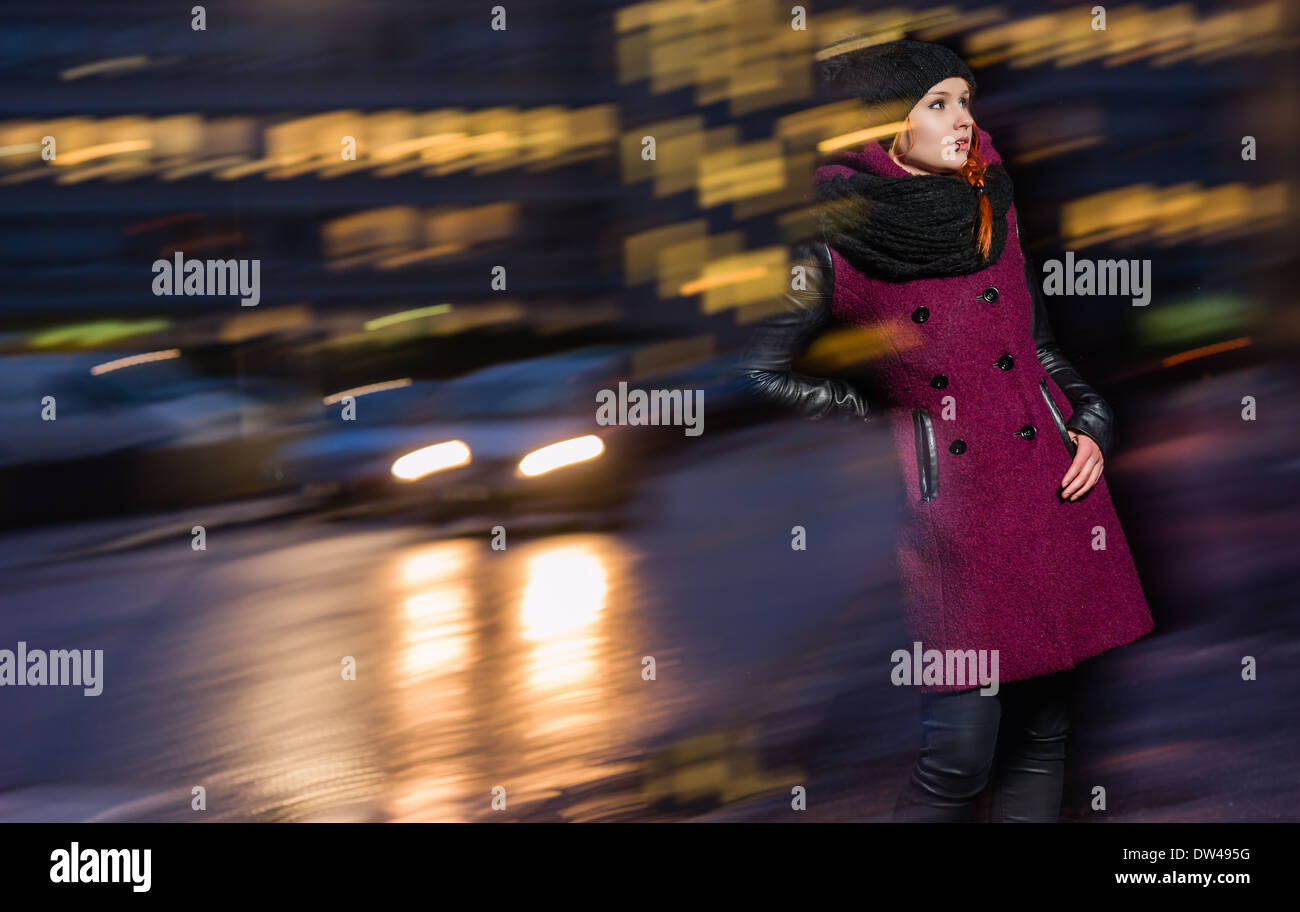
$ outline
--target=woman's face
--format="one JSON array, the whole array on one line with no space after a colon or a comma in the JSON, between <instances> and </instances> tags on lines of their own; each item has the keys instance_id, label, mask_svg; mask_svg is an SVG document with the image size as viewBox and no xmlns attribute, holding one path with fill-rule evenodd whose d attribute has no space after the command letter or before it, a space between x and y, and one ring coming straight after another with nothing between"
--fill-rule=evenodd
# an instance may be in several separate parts
<instances>
[{"instance_id":1,"label":"woman's face","mask_svg":"<svg viewBox=\"0 0 1300 912\"><path fill-rule=\"evenodd\" d=\"M905 130L896 137L889 155L904 169L917 174L943 174L956 172L966 161L974 129L973 119L970 115L970 93L968 84L961 77L950 77L934 85L910 112L911 130Z\"/></svg>"}]
</instances>

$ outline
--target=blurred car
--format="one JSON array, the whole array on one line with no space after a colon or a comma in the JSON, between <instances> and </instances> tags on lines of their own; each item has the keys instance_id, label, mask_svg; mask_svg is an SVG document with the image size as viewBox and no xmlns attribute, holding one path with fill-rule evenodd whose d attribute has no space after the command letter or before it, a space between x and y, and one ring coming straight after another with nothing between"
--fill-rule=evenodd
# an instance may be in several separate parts
<instances>
[{"instance_id":1,"label":"blurred car","mask_svg":"<svg viewBox=\"0 0 1300 912\"><path fill-rule=\"evenodd\" d=\"M342 499L377 498L432 505L442 517L483 507L495 510L524 506L528 509L599 509L626 501L636 467L632 449L620 446L628 428L596 424L596 391L627 375L631 347L608 345L491 366L449 381L408 385L356 395L354 418L344 421L336 404L332 430L286 443L273 455L274 471L306 492L326 493Z\"/></svg>"}]
</instances>

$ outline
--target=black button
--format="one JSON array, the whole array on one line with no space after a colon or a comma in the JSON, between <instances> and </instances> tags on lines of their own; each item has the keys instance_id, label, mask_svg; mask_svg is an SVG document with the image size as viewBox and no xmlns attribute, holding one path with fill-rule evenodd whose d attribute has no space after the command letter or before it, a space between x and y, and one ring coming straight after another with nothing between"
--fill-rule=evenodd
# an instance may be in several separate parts
<instances>
[{"instance_id":1,"label":"black button","mask_svg":"<svg viewBox=\"0 0 1300 912\"><path fill-rule=\"evenodd\" d=\"M1035 437L1036 429L1033 424L1026 424L1018 431L1015 433L1027 440L1031 440Z\"/></svg>"},{"instance_id":2,"label":"black button","mask_svg":"<svg viewBox=\"0 0 1300 912\"><path fill-rule=\"evenodd\" d=\"M1014 366L1014 358L1008 354L1004 354L995 362L995 366L1002 370L1009 370Z\"/></svg>"},{"instance_id":3,"label":"black button","mask_svg":"<svg viewBox=\"0 0 1300 912\"><path fill-rule=\"evenodd\" d=\"M997 301L999 293L995 286L989 286L982 292L981 297L986 301L991 303Z\"/></svg>"},{"instance_id":4,"label":"black button","mask_svg":"<svg viewBox=\"0 0 1300 912\"><path fill-rule=\"evenodd\" d=\"M952 454L962 454L966 449L966 444L964 440L960 439L956 439L950 444L949 449Z\"/></svg>"},{"instance_id":5,"label":"black button","mask_svg":"<svg viewBox=\"0 0 1300 912\"><path fill-rule=\"evenodd\" d=\"M948 384L948 380L947 376L941 373L938 373L933 376L931 380L931 386L937 389L944 389Z\"/></svg>"},{"instance_id":6,"label":"black button","mask_svg":"<svg viewBox=\"0 0 1300 912\"><path fill-rule=\"evenodd\" d=\"M929 311L927 307L923 306L919 306L913 311L912 316L913 321L917 323L924 323L929 317Z\"/></svg>"}]
</instances>

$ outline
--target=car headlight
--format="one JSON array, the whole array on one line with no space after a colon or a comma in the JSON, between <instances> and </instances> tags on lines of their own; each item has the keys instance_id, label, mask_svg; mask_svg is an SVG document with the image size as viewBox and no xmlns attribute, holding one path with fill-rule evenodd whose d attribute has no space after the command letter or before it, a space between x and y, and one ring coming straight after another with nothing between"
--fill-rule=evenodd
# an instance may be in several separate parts
<instances>
[{"instance_id":1,"label":"car headlight","mask_svg":"<svg viewBox=\"0 0 1300 912\"><path fill-rule=\"evenodd\" d=\"M401 481L413 481L442 470L470 463L471 455L468 446L460 440L452 440L418 449L395 459L390 472Z\"/></svg>"},{"instance_id":2,"label":"car headlight","mask_svg":"<svg viewBox=\"0 0 1300 912\"><path fill-rule=\"evenodd\" d=\"M529 477L537 476L561 467L595 458L604 452L604 443L597 435L585 435L555 443L532 451L521 459L518 466L520 473Z\"/></svg>"}]
</instances>

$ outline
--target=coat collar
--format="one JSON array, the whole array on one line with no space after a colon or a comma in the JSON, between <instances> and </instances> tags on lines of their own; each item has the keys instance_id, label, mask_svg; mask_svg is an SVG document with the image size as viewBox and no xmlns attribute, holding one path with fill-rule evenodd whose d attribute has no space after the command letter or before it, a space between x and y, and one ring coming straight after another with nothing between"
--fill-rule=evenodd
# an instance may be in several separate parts
<instances>
[{"instance_id":1,"label":"coat collar","mask_svg":"<svg viewBox=\"0 0 1300 912\"><path fill-rule=\"evenodd\" d=\"M972 274L993 265L1000 258L1007 240L1009 211L1014 193L1011 181L986 131L978 129L978 142L986 163L980 186L971 186L960 173L913 175L892 160L882 142L872 139L859 148L838 150L823 160L815 175L818 219L824 239L862 273L890 281ZM987 257L979 251L974 232L982 209L991 205L992 233Z\"/></svg>"}]
</instances>

